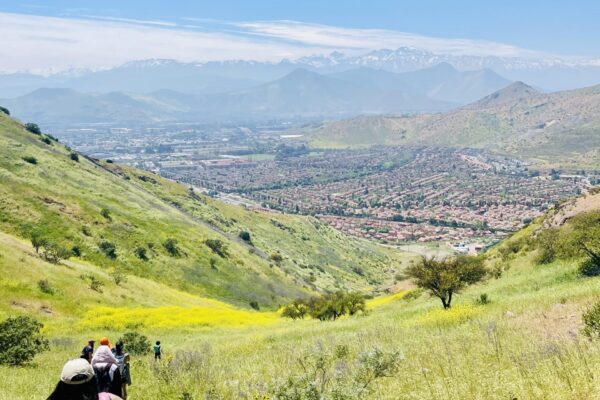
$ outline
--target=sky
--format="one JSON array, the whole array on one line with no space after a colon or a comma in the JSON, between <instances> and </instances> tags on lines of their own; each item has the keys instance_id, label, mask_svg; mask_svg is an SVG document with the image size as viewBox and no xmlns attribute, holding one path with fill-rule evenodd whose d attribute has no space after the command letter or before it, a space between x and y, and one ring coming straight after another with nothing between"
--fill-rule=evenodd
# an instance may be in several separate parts
<instances>
[{"instance_id":1,"label":"sky","mask_svg":"<svg viewBox=\"0 0 600 400\"><path fill-rule=\"evenodd\" d=\"M184 1L120 0L75 1L69 0L0 0L0 71L58 71L70 68L106 68L136 59L170 58L182 61L203 61L233 59L251 59L271 61L339 51L349 55L363 54L371 50L409 46L440 53L538 58L559 56L600 58L600 1L522 0L485 1L465 0L369 0L322 0Z\"/></svg>"}]
</instances>

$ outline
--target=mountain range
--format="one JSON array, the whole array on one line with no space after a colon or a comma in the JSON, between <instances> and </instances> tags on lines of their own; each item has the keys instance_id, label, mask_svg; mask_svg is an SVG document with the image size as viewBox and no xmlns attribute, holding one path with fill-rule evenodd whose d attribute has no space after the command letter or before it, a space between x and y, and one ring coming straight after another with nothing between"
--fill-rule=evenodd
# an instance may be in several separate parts
<instances>
[{"instance_id":1,"label":"mountain range","mask_svg":"<svg viewBox=\"0 0 600 400\"><path fill-rule=\"evenodd\" d=\"M550 162L571 163L581 165L600 165L600 134L600 85L574 90L549 93L543 93L521 82L516 82L477 101L446 113L428 114L409 116L363 116L346 120L326 123L306 133L314 147L361 147L382 144L418 144L425 145L478 147Z\"/></svg>"},{"instance_id":2,"label":"mountain range","mask_svg":"<svg viewBox=\"0 0 600 400\"><path fill-rule=\"evenodd\" d=\"M363 67L397 73L411 72L445 63L460 71L491 70L512 81L523 81L547 91L573 89L600 83L600 59L578 59L551 57L532 58L454 55L434 53L420 49L403 47L394 50L383 49L356 56L351 56L336 52L326 55L319 55L292 60L284 60L275 63L246 60L230 61L214 61L203 63L183 63L173 60L155 59L132 61L116 67L99 71L78 69L44 76L24 72L0 74L0 97L18 97L40 88L67 88L82 92L103 93L114 91L145 93L165 89L195 94L209 94L240 90L279 79L299 68L323 74L339 73Z\"/></svg>"},{"instance_id":3,"label":"mountain range","mask_svg":"<svg viewBox=\"0 0 600 400\"><path fill-rule=\"evenodd\" d=\"M396 73L364 67L324 74L301 68L296 68L282 77L265 83L237 78L232 68L230 76L217 80L208 75L193 74L193 66L167 63L129 65L117 70L98 72L95 79L85 76L77 79L77 90L70 88L41 88L25 95L0 101L21 119L43 123L150 123L164 121L213 121L225 119L246 119L305 117L336 118L364 114L437 112L451 109L476 100L510 83L507 79L488 69L473 71L460 71L446 63L408 73ZM214 89L226 85L236 89L218 93L208 93L210 84ZM127 81L126 91L114 91L120 81ZM100 82L105 91L90 91ZM171 78L161 81L159 70Z\"/></svg>"}]
</instances>

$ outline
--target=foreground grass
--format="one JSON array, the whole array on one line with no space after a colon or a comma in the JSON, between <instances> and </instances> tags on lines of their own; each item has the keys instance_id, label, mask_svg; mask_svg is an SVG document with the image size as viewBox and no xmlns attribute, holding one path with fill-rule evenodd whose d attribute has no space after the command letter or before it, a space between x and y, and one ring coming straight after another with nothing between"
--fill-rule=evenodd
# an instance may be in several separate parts
<instances>
[{"instance_id":1,"label":"foreground grass","mask_svg":"<svg viewBox=\"0 0 600 400\"><path fill-rule=\"evenodd\" d=\"M177 327L145 328L140 329L152 340L160 339L164 343L165 356L161 364L146 357L135 358L132 365L133 385L130 391L132 399L160 398L177 399L187 392L195 399L214 398L234 399L268 395L274 386L301 370L298 360L303 354L334 352L337 346L347 346L350 357L339 373L350 373L357 366L351 361L355 356L374 347L391 351L400 350L404 356L399 375L379 381L369 398L400 399L600 399L600 387L595 383L600 377L600 348L597 342L585 340L579 333L581 314L600 294L598 280L577 278L572 264L561 262L542 267L532 265L530 256L523 256L512 261L510 270L501 278L473 288L459 297L452 311L444 312L436 300L424 295L415 300L408 300L401 294L371 301L369 315L330 322L281 320L269 325L204 327L183 324ZM123 331L91 327L74 334L67 323L56 322L52 334L52 351L38 356L34 365L21 368L0 367L0 399L41 399L49 393L67 359L77 356L87 337L106 335L116 339ZM487 305L475 305L475 299L485 291L493 301ZM106 313L103 324L113 318L118 322L121 308L113 314ZM257 320L270 314L257 314Z\"/></svg>"}]
</instances>

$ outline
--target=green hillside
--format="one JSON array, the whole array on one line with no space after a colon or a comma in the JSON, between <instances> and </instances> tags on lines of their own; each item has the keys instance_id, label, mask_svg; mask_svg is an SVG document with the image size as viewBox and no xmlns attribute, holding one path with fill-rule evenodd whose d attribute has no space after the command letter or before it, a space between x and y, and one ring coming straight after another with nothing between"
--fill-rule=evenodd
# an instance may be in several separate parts
<instances>
[{"instance_id":1,"label":"green hillside","mask_svg":"<svg viewBox=\"0 0 600 400\"><path fill-rule=\"evenodd\" d=\"M600 128L600 86L568 91L543 94L522 83L517 82L475 103L446 113L410 116L384 116L362 117L343 121L327 123L316 129L306 133L313 147L332 147L336 148L363 147L379 144L401 145L406 144L419 144L439 146L456 146L477 147L568 166L597 167L600 163L600 155L597 150L600 146L600 137L597 133Z\"/></svg>"},{"instance_id":2,"label":"green hillside","mask_svg":"<svg viewBox=\"0 0 600 400\"><path fill-rule=\"evenodd\" d=\"M162 284L132 276L123 288L108 283L101 301L97 294L73 284L81 273L97 273L101 279L110 279L98 268L75 259L60 265L48 265L37 257L28 242L0 234L0 265L3 271L1 295L15 299L9 313L38 313L46 324L52 351L40 354L33 365L22 368L0 366L0 399L44 399L56 382L65 359L76 356L87 336L117 338L124 333L121 318L131 318L138 323L135 313L141 310L160 310L164 314L186 310L185 318L191 319L197 309L209 315L211 308L234 314L239 323L195 324L183 319L170 326L165 315L148 319L153 323L136 327L151 338L160 338L164 345L165 361L157 364L148 356L136 356L131 370L135 380L129 391L132 398L310 399L310 385L303 380L317 364L331 380L322 399L337 399L333 391L345 393L348 399L515 399L590 400L600 398L600 356L597 339L591 341L581 333L582 315L600 296L599 278L582 278L577 271L583 256L559 250L551 261L538 262L545 242L542 238L547 231L568 249L569 239L599 228L600 195L593 195L565 204L511 237L486 255L488 267L496 272L486 282L472 287L460 294L450 310L442 310L438 300L415 291L375 299L369 303L371 310L367 316L346 318L333 322L310 320L287 321L270 312L245 311L254 317L248 323L248 316L224 304L166 288ZM360 392L355 380L367 371L365 361L378 351L388 354L401 352L399 368L392 376L380 378L364 392ZM74 317L65 317L70 312L81 313L75 300L106 307ZM50 280L56 289L54 294L42 293L33 282L41 278ZM297 397L281 394L286 387L299 391ZM176 301L181 307L164 308ZM482 293L487 295L485 304L480 301ZM108 325L102 315L110 315Z\"/></svg>"},{"instance_id":3,"label":"green hillside","mask_svg":"<svg viewBox=\"0 0 600 400\"><path fill-rule=\"evenodd\" d=\"M298 296L315 291L345 287L371 291L390 281L395 274L393 267L401 254L345 236L314 219L252 211L219 203L190 189L145 172L79 156L77 160L72 159L70 150L45 136L34 135L0 112L0 231L27 240L34 236L72 253L71 260L85 262L109 273L136 275L191 294L215 298L246 306L252 301L263 307L274 307ZM220 255L207 246L206 239L222 242L227 251ZM251 243L247 243L237 236L243 231L250 232ZM5 307L10 299L3 298L2 302Z\"/></svg>"}]
</instances>

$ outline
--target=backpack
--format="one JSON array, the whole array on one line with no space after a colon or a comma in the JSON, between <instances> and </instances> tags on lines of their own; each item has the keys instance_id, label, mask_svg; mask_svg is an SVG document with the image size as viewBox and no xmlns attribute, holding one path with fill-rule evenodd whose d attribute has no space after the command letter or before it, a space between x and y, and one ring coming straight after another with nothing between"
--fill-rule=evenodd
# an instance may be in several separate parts
<instances>
[{"instance_id":1,"label":"backpack","mask_svg":"<svg viewBox=\"0 0 600 400\"><path fill-rule=\"evenodd\" d=\"M113 364L108 364L105 366L100 368L94 367L94 371L96 376L98 388L98 392L110 392L112 387L112 381L110 375L110 370Z\"/></svg>"}]
</instances>

